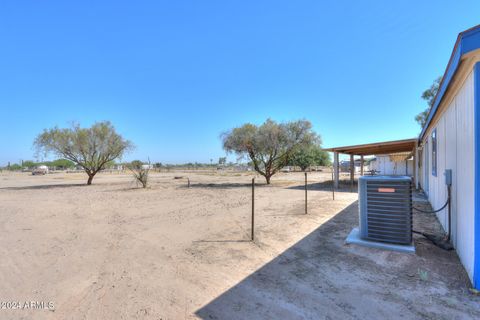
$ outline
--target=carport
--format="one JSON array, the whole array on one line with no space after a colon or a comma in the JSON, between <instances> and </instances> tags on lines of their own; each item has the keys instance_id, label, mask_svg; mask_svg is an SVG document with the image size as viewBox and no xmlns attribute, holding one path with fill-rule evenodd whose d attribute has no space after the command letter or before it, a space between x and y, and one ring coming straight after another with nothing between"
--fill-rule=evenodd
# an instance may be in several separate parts
<instances>
[{"instance_id":1,"label":"carport","mask_svg":"<svg viewBox=\"0 0 480 320\"><path fill-rule=\"evenodd\" d=\"M353 186L355 172L354 163L354 156L360 156L361 166L360 176L364 174L363 170L364 156L373 155L394 154L404 152L411 152L414 158L414 170L413 175L416 182L417 173L417 157L416 153L417 139L413 138L414 139L408 139L392 141L379 142L367 144L356 145L339 147L327 148L323 150L330 152L333 152L334 166L334 185L337 189L339 185L339 177L340 173L339 166L339 154L345 154L350 156L350 181Z\"/></svg>"}]
</instances>

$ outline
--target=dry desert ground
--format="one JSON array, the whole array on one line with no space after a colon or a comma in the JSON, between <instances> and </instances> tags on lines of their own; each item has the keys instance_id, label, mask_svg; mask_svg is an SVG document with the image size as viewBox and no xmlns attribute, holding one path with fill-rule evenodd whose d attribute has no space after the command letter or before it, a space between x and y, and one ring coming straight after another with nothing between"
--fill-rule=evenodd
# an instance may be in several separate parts
<instances>
[{"instance_id":1,"label":"dry desert ground","mask_svg":"<svg viewBox=\"0 0 480 320\"><path fill-rule=\"evenodd\" d=\"M0 309L0 319L328 319L418 319L457 319L480 318L480 299L468 293L468 280L454 252L445 252L416 236L417 253L413 255L345 245L344 239L357 221L357 195L346 190L337 193L334 202L328 184L330 173L313 172L309 176L309 213L304 215L303 173L286 173L277 175L269 187L259 178L255 193L255 242L250 242L251 188L252 172L164 172L151 174L151 186L147 189L137 188L129 174L98 174L92 186L84 185L86 178L84 174L60 173L34 177L26 173L0 173L0 301L44 301L52 303L52 308ZM174 179L180 176L191 179L191 188L186 188L186 179Z\"/></svg>"}]
</instances>

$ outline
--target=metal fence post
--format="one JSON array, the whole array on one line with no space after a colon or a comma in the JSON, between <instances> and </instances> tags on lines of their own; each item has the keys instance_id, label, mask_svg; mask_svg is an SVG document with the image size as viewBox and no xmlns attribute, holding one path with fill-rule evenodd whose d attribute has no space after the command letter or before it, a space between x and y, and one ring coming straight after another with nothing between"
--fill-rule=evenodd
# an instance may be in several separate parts
<instances>
[{"instance_id":1,"label":"metal fence post","mask_svg":"<svg viewBox=\"0 0 480 320\"><path fill-rule=\"evenodd\" d=\"M255 206L254 206L255 184L255 178L252 178L252 210L251 215L251 241L254 241L254 212Z\"/></svg>"},{"instance_id":2,"label":"metal fence post","mask_svg":"<svg viewBox=\"0 0 480 320\"><path fill-rule=\"evenodd\" d=\"M307 172L303 173L305 174L305 213L306 215L308 211L307 210Z\"/></svg>"}]
</instances>

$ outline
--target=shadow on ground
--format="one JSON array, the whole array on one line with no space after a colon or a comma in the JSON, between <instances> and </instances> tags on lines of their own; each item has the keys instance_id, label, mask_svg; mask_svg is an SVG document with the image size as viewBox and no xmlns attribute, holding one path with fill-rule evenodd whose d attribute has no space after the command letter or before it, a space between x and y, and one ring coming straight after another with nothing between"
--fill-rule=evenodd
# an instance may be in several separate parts
<instances>
[{"instance_id":1,"label":"shadow on ground","mask_svg":"<svg viewBox=\"0 0 480 320\"><path fill-rule=\"evenodd\" d=\"M246 187L251 188L251 182L247 183L192 183L190 184L190 188L208 188L225 189L246 188ZM255 183L255 188L272 187L275 185L269 186L267 184L259 183Z\"/></svg>"},{"instance_id":2,"label":"shadow on ground","mask_svg":"<svg viewBox=\"0 0 480 320\"><path fill-rule=\"evenodd\" d=\"M228 240L197 240L192 242L197 243L240 243L251 242L253 241L249 239L247 240L232 240L226 239Z\"/></svg>"},{"instance_id":3,"label":"shadow on ground","mask_svg":"<svg viewBox=\"0 0 480 320\"><path fill-rule=\"evenodd\" d=\"M191 183L189 188L209 188L228 189L251 187L251 183Z\"/></svg>"},{"instance_id":4,"label":"shadow on ground","mask_svg":"<svg viewBox=\"0 0 480 320\"><path fill-rule=\"evenodd\" d=\"M332 181L314 182L310 182L310 184L307 180L307 187L308 191L332 191ZM339 182L339 187L335 189L335 192L340 192L338 193L345 192L357 192L357 182L356 180L352 188L350 182L340 181ZM306 185L302 184L300 185L290 186L286 188L288 189L297 190L304 190L305 186Z\"/></svg>"},{"instance_id":5,"label":"shadow on ground","mask_svg":"<svg viewBox=\"0 0 480 320\"><path fill-rule=\"evenodd\" d=\"M78 187L82 187L87 186L86 183L79 183L75 184L60 184L40 185L27 186L15 187L6 187L0 188L0 190L45 190L63 188Z\"/></svg>"},{"instance_id":6,"label":"shadow on ground","mask_svg":"<svg viewBox=\"0 0 480 320\"><path fill-rule=\"evenodd\" d=\"M468 294L468 278L454 251L447 252L436 247L426 240L415 236L417 254L410 254L387 251L344 244L344 240L353 227L357 225L358 214L356 201L334 216L311 233L291 247L204 306L196 311L196 315L203 319L390 319L403 318L407 319L422 318L442 319L463 318L480 318L479 298ZM431 224L439 222L431 215L413 221Z\"/></svg>"}]
</instances>

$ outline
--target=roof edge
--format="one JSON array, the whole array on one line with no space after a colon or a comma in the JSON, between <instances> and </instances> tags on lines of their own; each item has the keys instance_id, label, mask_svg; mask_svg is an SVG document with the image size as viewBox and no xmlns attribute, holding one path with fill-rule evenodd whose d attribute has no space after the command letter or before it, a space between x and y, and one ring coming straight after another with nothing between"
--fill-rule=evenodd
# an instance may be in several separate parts
<instances>
[{"instance_id":1,"label":"roof edge","mask_svg":"<svg viewBox=\"0 0 480 320\"><path fill-rule=\"evenodd\" d=\"M426 121L418 138L420 140L422 140L432 121L453 78L456 73L461 61L462 57L467 53L480 48L480 25L478 25L461 32L458 36L445 71L442 77L442 80L439 85L439 88L435 97L433 107L431 108Z\"/></svg>"},{"instance_id":2,"label":"roof edge","mask_svg":"<svg viewBox=\"0 0 480 320\"><path fill-rule=\"evenodd\" d=\"M409 143L416 142L418 138L410 138L408 139L396 140L388 141L378 142L363 144L336 147L326 148L322 148L322 150L330 152L335 152L336 150L351 149L358 148L373 147L377 145L381 146L390 145L400 144L405 143Z\"/></svg>"}]
</instances>

